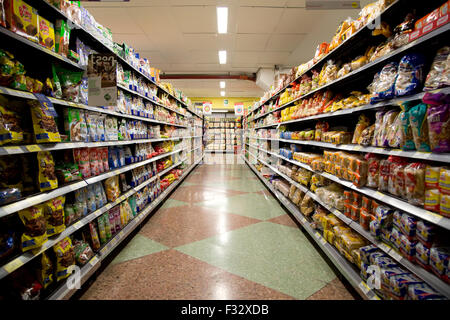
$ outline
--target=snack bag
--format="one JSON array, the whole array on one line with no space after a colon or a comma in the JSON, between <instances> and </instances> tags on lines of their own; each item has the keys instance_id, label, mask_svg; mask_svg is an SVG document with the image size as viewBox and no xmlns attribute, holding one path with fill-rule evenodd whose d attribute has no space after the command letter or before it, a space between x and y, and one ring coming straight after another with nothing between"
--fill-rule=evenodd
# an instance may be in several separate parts
<instances>
[{"instance_id":1,"label":"snack bag","mask_svg":"<svg viewBox=\"0 0 450 320\"><path fill-rule=\"evenodd\" d=\"M71 225L77 218L74 208L72 204L66 204L64 207L64 218L65 226L67 227ZM80 216L81 218L81 215Z\"/></svg>"},{"instance_id":2,"label":"snack bag","mask_svg":"<svg viewBox=\"0 0 450 320\"><path fill-rule=\"evenodd\" d=\"M67 237L57 243L53 248L56 256L57 261L56 274L56 280L59 281L66 278L70 276L69 267L75 264L75 256L73 248L71 238Z\"/></svg>"},{"instance_id":3,"label":"snack bag","mask_svg":"<svg viewBox=\"0 0 450 320\"><path fill-rule=\"evenodd\" d=\"M74 244L74 249L75 259L78 265L82 266L84 265L95 255L88 243L84 242L85 241L76 240Z\"/></svg>"},{"instance_id":4,"label":"snack bag","mask_svg":"<svg viewBox=\"0 0 450 320\"><path fill-rule=\"evenodd\" d=\"M49 237L60 233L65 230L64 211L65 196L60 196L44 203L44 211L46 219L47 225L47 234Z\"/></svg>"},{"instance_id":5,"label":"snack bag","mask_svg":"<svg viewBox=\"0 0 450 320\"><path fill-rule=\"evenodd\" d=\"M119 189L119 182L117 174L116 176L109 178L105 180L105 188L108 201L113 202L117 199L120 194Z\"/></svg>"},{"instance_id":6,"label":"snack bag","mask_svg":"<svg viewBox=\"0 0 450 320\"><path fill-rule=\"evenodd\" d=\"M99 167L99 161L97 155L98 155L97 150L96 148L89 148L89 157L91 173L91 176L95 176L99 175L100 172Z\"/></svg>"},{"instance_id":7,"label":"snack bag","mask_svg":"<svg viewBox=\"0 0 450 320\"><path fill-rule=\"evenodd\" d=\"M86 197L87 203L88 213L94 212L97 209L96 202L95 188L94 185L88 185L86 191L87 189L87 199Z\"/></svg>"},{"instance_id":8,"label":"snack bag","mask_svg":"<svg viewBox=\"0 0 450 320\"><path fill-rule=\"evenodd\" d=\"M423 82L423 70L425 62L424 56L420 54L407 54L400 60L397 79L395 83L395 95L398 96L410 95L415 93L419 91Z\"/></svg>"},{"instance_id":9,"label":"snack bag","mask_svg":"<svg viewBox=\"0 0 450 320\"><path fill-rule=\"evenodd\" d=\"M80 114L80 110L76 108L67 108L65 109L64 110L64 121L65 133L68 137L69 141L85 141L84 137L82 137L82 133Z\"/></svg>"},{"instance_id":10,"label":"snack bag","mask_svg":"<svg viewBox=\"0 0 450 320\"><path fill-rule=\"evenodd\" d=\"M97 231L97 229L94 222L90 222L89 224L89 228L90 236L92 247L94 251L98 251L99 250L101 246L99 238Z\"/></svg>"},{"instance_id":11,"label":"snack bag","mask_svg":"<svg viewBox=\"0 0 450 320\"><path fill-rule=\"evenodd\" d=\"M450 152L450 104L436 106L430 105L427 112L427 117L429 133L429 138L431 151L439 153Z\"/></svg>"},{"instance_id":12,"label":"snack bag","mask_svg":"<svg viewBox=\"0 0 450 320\"><path fill-rule=\"evenodd\" d=\"M422 103L411 108L410 113L410 122L412 130L415 146L418 151L427 152L431 152L429 141L428 125L426 117L428 106Z\"/></svg>"},{"instance_id":13,"label":"snack bag","mask_svg":"<svg viewBox=\"0 0 450 320\"><path fill-rule=\"evenodd\" d=\"M41 16L38 16L39 36L39 43L43 46L53 51L55 51L55 34L54 27L53 23L52 23L45 19Z\"/></svg>"},{"instance_id":14,"label":"snack bag","mask_svg":"<svg viewBox=\"0 0 450 320\"><path fill-rule=\"evenodd\" d=\"M28 102L31 107L32 120L35 137L37 143L54 142L61 142L61 138L56 124L55 117L57 117L57 114L52 105L50 101L49 101L43 105L36 100L31 100Z\"/></svg>"},{"instance_id":15,"label":"snack bag","mask_svg":"<svg viewBox=\"0 0 450 320\"><path fill-rule=\"evenodd\" d=\"M41 255L40 266L39 264L38 274L38 278L39 282L45 290L53 281L53 265L46 252L43 252Z\"/></svg>"},{"instance_id":16,"label":"snack bag","mask_svg":"<svg viewBox=\"0 0 450 320\"><path fill-rule=\"evenodd\" d=\"M450 72L449 71L450 68L449 63L450 46L445 46L438 51L435 57L430 70L425 81L424 91L429 91L437 89L443 87L450 85L449 76Z\"/></svg>"},{"instance_id":17,"label":"snack bag","mask_svg":"<svg viewBox=\"0 0 450 320\"><path fill-rule=\"evenodd\" d=\"M18 143L23 141L23 130L20 125L20 116L15 112L1 105L0 106L0 146L5 144L12 143Z\"/></svg>"},{"instance_id":18,"label":"snack bag","mask_svg":"<svg viewBox=\"0 0 450 320\"><path fill-rule=\"evenodd\" d=\"M82 189L75 190L75 197L74 210L78 217L83 217L87 215L88 214L87 197L87 192L86 188L82 188Z\"/></svg>"},{"instance_id":19,"label":"snack bag","mask_svg":"<svg viewBox=\"0 0 450 320\"><path fill-rule=\"evenodd\" d=\"M81 82L83 75L83 71L74 71L68 70L57 65L55 68L56 73L61 84L62 94L62 98L66 100L75 102L79 103L80 89Z\"/></svg>"},{"instance_id":20,"label":"snack bag","mask_svg":"<svg viewBox=\"0 0 450 320\"><path fill-rule=\"evenodd\" d=\"M41 192L42 192L58 188L58 181L55 172L55 166L52 155L49 151L42 151L37 153L37 157L39 170L39 188Z\"/></svg>"},{"instance_id":21,"label":"snack bag","mask_svg":"<svg viewBox=\"0 0 450 320\"><path fill-rule=\"evenodd\" d=\"M55 52L56 52L66 57L68 57L69 53L69 46L71 30L67 23L63 20L62 19L58 19L57 21L56 19L55 30Z\"/></svg>"},{"instance_id":22,"label":"snack bag","mask_svg":"<svg viewBox=\"0 0 450 320\"><path fill-rule=\"evenodd\" d=\"M32 7L25 2L21 0L10 0L1 2L5 5L5 15L6 25L11 31L16 33L34 42L38 42L38 21L37 10Z\"/></svg>"},{"instance_id":23,"label":"snack bag","mask_svg":"<svg viewBox=\"0 0 450 320\"><path fill-rule=\"evenodd\" d=\"M79 169L81 172L84 179L92 177L91 176L91 171L89 153L89 148L81 148L79 149L73 149L74 159L77 164L78 162Z\"/></svg>"},{"instance_id":24,"label":"snack bag","mask_svg":"<svg viewBox=\"0 0 450 320\"><path fill-rule=\"evenodd\" d=\"M25 231L22 235L21 239L21 243L22 251L24 252L28 250L38 248L47 241L46 224L44 213L42 205L37 205L20 211L18 213L21 220L25 227Z\"/></svg>"}]
</instances>

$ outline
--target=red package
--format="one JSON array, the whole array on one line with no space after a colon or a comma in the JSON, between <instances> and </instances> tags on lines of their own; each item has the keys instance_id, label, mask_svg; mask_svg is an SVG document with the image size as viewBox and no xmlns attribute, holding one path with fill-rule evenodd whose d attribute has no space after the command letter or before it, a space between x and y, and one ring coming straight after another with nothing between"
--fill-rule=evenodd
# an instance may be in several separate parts
<instances>
[{"instance_id":1,"label":"red package","mask_svg":"<svg viewBox=\"0 0 450 320\"><path fill-rule=\"evenodd\" d=\"M91 171L89 159L89 149L87 148L82 148L80 149L75 149L73 150L75 163L78 163L79 169L84 179L87 178L91 177Z\"/></svg>"},{"instance_id":2,"label":"red package","mask_svg":"<svg viewBox=\"0 0 450 320\"><path fill-rule=\"evenodd\" d=\"M354 205L352 205L351 208L351 219L354 221L359 221L360 219L360 211L359 207L358 207Z\"/></svg>"},{"instance_id":3,"label":"red package","mask_svg":"<svg viewBox=\"0 0 450 320\"><path fill-rule=\"evenodd\" d=\"M104 172L110 171L109 170L108 153L108 147L103 147L105 148L101 148L101 155L102 153L101 160L102 158Z\"/></svg>"},{"instance_id":4,"label":"red package","mask_svg":"<svg viewBox=\"0 0 450 320\"><path fill-rule=\"evenodd\" d=\"M90 148L89 151L89 156L91 175L93 176L97 176L99 173L99 168L97 154L97 148Z\"/></svg>"},{"instance_id":5,"label":"red package","mask_svg":"<svg viewBox=\"0 0 450 320\"><path fill-rule=\"evenodd\" d=\"M101 148L96 148L96 157L98 161L98 170L99 174L101 174L105 172L104 167L104 165L102 157L103 154Z\"/></svg>"},{"instance_id":6,"label":"red package","mask_svg":"<svg viewBox=\"0 0 450 320\"><path fill-rule=\"evenodd\" d=\"M371 216L369 212L362 208L361 207L360 214L360 218L359 222L362 227L366 230L369 230L369 228L371 220Z\"/></svg>"}]
</instances>

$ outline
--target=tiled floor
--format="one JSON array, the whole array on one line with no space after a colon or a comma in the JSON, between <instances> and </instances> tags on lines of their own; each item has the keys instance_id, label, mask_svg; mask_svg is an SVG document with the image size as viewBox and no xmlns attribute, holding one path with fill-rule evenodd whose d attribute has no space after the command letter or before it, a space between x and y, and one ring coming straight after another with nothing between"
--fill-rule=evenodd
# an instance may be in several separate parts
<instances>
[{"instance_id":1,"label":"tiled floor","mask_svg":"<svg viewBox=\"0 0 450 320\"><path fill-rule=\"evenodd\" d=\"M204 164L197 167L101 274L94 283L83 295L81 299L276 299L349 300L353 297L296 224L245 164L211 165Z\"/></svg>"}]
</instances>

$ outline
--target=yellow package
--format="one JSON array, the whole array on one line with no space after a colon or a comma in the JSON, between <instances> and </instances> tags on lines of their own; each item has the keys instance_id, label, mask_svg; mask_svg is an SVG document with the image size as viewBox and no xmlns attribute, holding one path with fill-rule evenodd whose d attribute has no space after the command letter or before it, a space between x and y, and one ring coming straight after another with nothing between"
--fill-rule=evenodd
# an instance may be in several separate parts
<instances>
[{"instance_id":1,"label":"yellow package","mask_svg":"<svg viewBox=\"0 0 450 320\"><path fill-rule=\"evenodd\" d=\"M119 185L119 180L117 175L104 180L106 181L104 182L106 194L108 201L113 202L118 198L120 194Z\"/></svg>"},{"instance_id":2,"label":"yellow package","mask_svg":"<svg viewBox=\"0 0 450 320\"><path fill-rule=\"evenodd\" d=\"M56 282L66 278L70 275L68 268L75 264L75 254L73 248L71 238L67 237L57 243L53 248L56 256L57 265L56 270Z\"/></svg>"},{"instance_id":3,"label":"yellow package","mask_svg":"<svg viewBox=\"0 0 450 320\"><path fill-rule=\"evenodd\" d=\"M41 255L40 267L38 271L38 279L40 283L44 289L48 287L53 281L53 265L47 254L44 251Z\"/></svg>"},{"instance_id":4,"label":"yellow package","mask_svg":"<svg viewBox=\"0 0 450 320\"><path fill-rule=\"evenodd\" d=\"M440 169L439 180L439 188L442 194L445 194L450 195L450 169L446 168L442 168Z\"/></svg>"},{"instance_id":5,"label":"yellow package","mask_svg":"<svg viewBox=\"0 0 450 320\"><path fill-rule=\"evenodd\" d=\"M332 245L333 245L335 236L333 232L330 230L324 230L323 233L323 235L326 241L330 243Z\"/></svg>"},{"instance_id":6,"label":"yellow package","mask_svg":"<svg viewBox=\"0 0 450 320\"><path fill-rule=\"evenodd\" d=\"M55 166L52 155L49 151L42 151L37 153L38 164L39 170L39 188L41 192L52 190L58 187L58 181L55 172Z\"/></svg>"},{"instance_id":7,"label":"yellow package","mask_svg":"<svg viewBox=\"0 0 450 320\"><path fill-rule=\"evenodd\" d=\"M348 252L344 250L344 255L347 260L352 263L355 263L352 255L348 253Z\"/></svg>"},{"instance_id":8,"label":"yellow package","mask_svg":"<svg viewBox=\"0 0 450 320\"><path fill-rule=\"evenodd\" d=\"M45 103L42 106L38 101L32 100L29 103L31 107L32 118L33 126L35 137L37 143L56 142L61 142L61 138L54 118L57 117L57 114L53 107Z\"/></svg>"},{"instance_id":9,"label":"yellow package","mask_svg":"<svg viewBox=\"0 0 450 320\"><path fill-rule=\"evenodd\" d=\"M352 250L351 255L353 259L354 265L355 263L357 267L358 265L358 268L361 268L361 257L359 249L354 249L356 250Z\"/></svg>"},{"instance_id":10,"label":"yellow package","mask_svg":"<svg viewBox=\"0 0 450 320\"><path fill-rule=\"evenodd\" d=\"M425 183L426 189L436 189L440 186L439 185L440 167L433 167L429 165L426 166L425 179Z\"/></svg>"},{"instance_id":11,"label":"yellow package","mask_svg":"<svg viewBox=\"0 0 450 320\"><path fill-rule=\"evenodd\" d=\"M60 233L65 230L64 207L65 200L65 196L60 196L48 201L44 205L44 212L46 219L47 231L47 235L50 236Z\"/></svg>"},{"instance_id":12,"label":"yellow package","mask_svg":"<svg viewBox=\"0 0 450 320\"><path fill-rule=\"evenodd\" d=\"M441 194L440 203L440 214L443 216L450 218L450 195L445 194Z\"/></svg>"},{"instance_id":13,"label":"yellow package","mask_svg":"<svg viewBox=\"0 0 450 320\"><path fill-rule=\"evenodd\" d=\"M43 46L53 51L55 51L55 36L54 27L53 23L52 23L40 16L38 16L39 39L39 43Z\"/></svg>"},{"instance_id":14,"label":"yellow package","mask_svg":"<svg viewBox=\"0 0 450 320\"><path fill-rule=\"evenodd\" d=\"M27 251L31 249L39 248L42 244L46 242L48 237L46 231L46 223L44 214L43 209L43 205L38 205L19 211L19 216L23 224L24 224L25 230L21 238L21 246L23 252Z\"/></svg>"},{"instance_id":15,"label":"yellow package","mask_svg":"<svg viewBox=\"0 0 450 320\"><path fill-rule=\"evenodd\" d=\"M0 105L0 146L9 143L18 143L23 141L23 131L19 124L20 120L19 115L15 112L11 110Z\"/></svg>"},{"instance_id":16,"label":"yellow package","mask_svg":"<svg viewBox=\"0 0 450 320\"><path fill-rule=\"evenodd\" d=\"M342 246L345 251L350 252L356 249L358 249L366 244L365 240L361 237L355 233L345 233L341 235L342 242Z\"/></svg>"}]
</instances>

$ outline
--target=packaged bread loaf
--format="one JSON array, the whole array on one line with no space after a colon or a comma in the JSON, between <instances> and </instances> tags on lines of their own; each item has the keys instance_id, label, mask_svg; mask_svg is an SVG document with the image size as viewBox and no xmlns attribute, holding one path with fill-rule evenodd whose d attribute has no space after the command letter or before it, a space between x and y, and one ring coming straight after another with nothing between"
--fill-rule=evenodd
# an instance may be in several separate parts
<instances>
[{"instance_id":1,"label":"packaged bread loaf","mask_svg":"<svg viewBox=\"0 0 450 320\"><path fill-rule=\"evenodd\" d=\"M437 167L428 165L426 166L425 177L425 185L426 189L436 189L440 186L439 185L440 167Z\"/></svg>"},{"instance_id":2,"label":"packaged bread loaf","mask_svg":"<svg viewBox=\"0 0 450 320\"><path fill-rule=\"evenodd\" d=\"M427 113L427 117L429 133L429 138L431 151L439 153L450 152L450 104L444 104L446 105L429 106Z\"/></svg>"},{"instance_id":3,"label":"packaged bread loaf","mask_svg":"<svg viewBox=\"0 0 450 320\"><path fill-rule=\"evenodd\" d=\"M425 198L425 171L426 165L422 163L411 163L405 167L404 171L405 177L405 193L407 201L410 203L417 206L423 206Z\"/></svg>"},{"instance_id":4,"label":"packaged bread loaf","mask_svg":"<svg viewBox=\"0 0 450 320\"><path fill-rule=\"evenodd\" d=\"M427 114L427 110L428 108L426 104L421 103L411 108L410 113L410 123L413 135L414 142L415 144L416 150L424 152L429 152L431 151L430 147L429 138L428 123L426 118Z\"/></svg>"}]
</instances>

